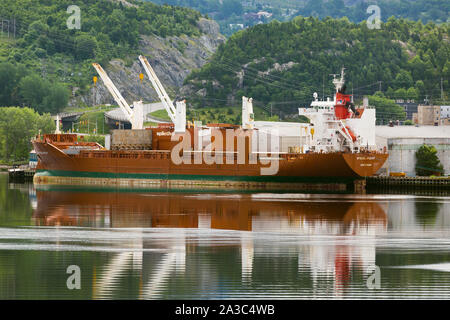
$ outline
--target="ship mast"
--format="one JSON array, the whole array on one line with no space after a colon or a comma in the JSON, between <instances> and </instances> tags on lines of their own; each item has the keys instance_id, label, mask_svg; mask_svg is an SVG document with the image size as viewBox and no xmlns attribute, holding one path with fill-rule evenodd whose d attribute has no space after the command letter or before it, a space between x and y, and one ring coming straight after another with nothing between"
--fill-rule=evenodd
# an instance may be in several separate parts
<instances>
[{"instance_id":1,"label":"ship mast","mask_svg":"<svg viewBox=\"0 0 450 320\"><path fill-rule=\"evenodd\" d=\"M335 86L336 92L339 92L343 87L345 83L345 77L344 79L345 73L345 69L343 66L341 70L341 75L339 79L336 78L337 74L333 74L333 83Z\"/></svg>"}]
</instances>

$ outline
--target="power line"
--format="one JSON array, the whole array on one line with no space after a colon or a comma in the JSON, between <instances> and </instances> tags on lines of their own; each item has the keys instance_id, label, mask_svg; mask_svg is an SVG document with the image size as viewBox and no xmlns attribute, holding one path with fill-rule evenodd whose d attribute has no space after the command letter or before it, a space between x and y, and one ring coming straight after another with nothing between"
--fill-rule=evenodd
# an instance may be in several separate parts
<instances>
[{"instance_id":1,"label":"power line","mask_svg":"<svg viewBox=\"0 0 450 320\"><path fill-rule=\"evenodd\" d=\"M299 90L301 87L288 83L286 79L281 77L275 77L280 80L275 79L273 75L267 75L261 76L259 71L255 69L249 67L245 67L239 64L226 62L224 58L222 61L216 63L220 64L230 71L235 72L243 70L248 70L244 75L246 77L261 82L278 87L283 88L287 86L288 87ZM275 84L267 81L266 80L275 82L276 81L280 83L280 85ZM279 86L282 85L283 87Z\"/></svg>"}]
</instances>

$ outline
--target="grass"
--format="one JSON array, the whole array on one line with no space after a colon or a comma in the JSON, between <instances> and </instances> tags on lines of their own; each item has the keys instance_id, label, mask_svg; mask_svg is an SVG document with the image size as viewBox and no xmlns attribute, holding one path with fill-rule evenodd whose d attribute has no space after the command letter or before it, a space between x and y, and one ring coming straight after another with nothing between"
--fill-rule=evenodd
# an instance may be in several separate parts
<instances>
[{"instance_id":1,"label":"grass","mask_svg":"<svg viewBox=\"0 0 450 320\"><path fill-rule=\"evenodd\" d=\"M149 114L152 116L159 119L164 120L170 121L171 120L166 110L164 109L160 110L158 110L151 113Z\"/></svg>"},{"instance_id":2,"label":"grass","mask_svg":"<svg viewBox=\"0 0 450 320\"><path fill-rule=\"evenodd\" d=\"M150 122L144 122L144 127L153 127L158 126L158 123L149 121Z\"/></svg>"}]
</instances>

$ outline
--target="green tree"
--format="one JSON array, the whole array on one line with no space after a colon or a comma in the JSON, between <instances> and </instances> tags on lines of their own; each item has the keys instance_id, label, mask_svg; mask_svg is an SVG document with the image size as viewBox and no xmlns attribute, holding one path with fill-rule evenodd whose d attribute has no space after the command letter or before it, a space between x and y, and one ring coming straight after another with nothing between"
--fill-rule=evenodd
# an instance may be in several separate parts
<instances>
[{"instance_id":1,"label":"green tree","mask_svg":"<svg viewBox=\"0 0 450 320\"><path fill-rule=\"evenodd\" d=\"M407 70L403 70L399 73L398 73L396 77L394 82L397 89L402 88L408 88L412 86L413 84L413 79L410 73L411 72L405 71Z\"/></svg>"},{"instance_id":2,"label":"green tree","mask_svg":"<svg viewBox=\"0 0 450 320\"><path fill-rule=\"evenodd\" d=\"M406 118L406 114L403 108L395 103L394 100L389 99L379 95L369 96L369 104L376 107L376 117L378 123L386 123L391 120L403 120Z\"/></svg>"},{"instance_id":3,"label":"green tree","mask_svg":"<svg viewBox=\"0 0 450 320\"><path fill-rule=\"evenodd\" d=\"M11 160L15 161L27 159L31 148L30 140L34 136L41 130L41 133L48 133L54 130L55 126L54 123L49 114L39 115L34 109L18 107L5 107L0 109L0 154L1 158L7 161Z\"/></svg>"},{"instance_id":4,"label":"green tree","mask_svg":"<svg viewBox=\"0 0 450 320\"><path fill-rule=\"evenodd\" d=\"M48 25L40 21L35 21L29 25L27 34L25 36L25 40L29 42L32 42L36 40L41 36L47 34L48 30L49 30Z\"/></svg>"},{"instance_id":5,"label":"green tree","mask_svg":"<svg viewBox=\"0 0 450 320\"><path fill-rule=\"evenodd\" d=\"M437 151L435 147L430 145L423 144L416 152L416 175L421 176L429 176L434 174L443 172L443 167L437 155Z\"/></svg>"},{"instance_id":6,"label":"green tree","mask_svg":"<svg viewBox=\"0 0 450 320\"><path fill-rule=\"evenodd\" d=\"M43 102L39 109L40 112L48 112L53 114L57 113L61 110L67 106L69 99L70 94L67 88L61 84L57 83L51 87L47 96L43 100Z\"/></svg>"},{"instance_id":7,"label":"green tree","mask_svg":"<svg viewBox=\"0 0 450 320\"><path fill-rule=\"evenodd\" d=\"M95 52L97 48L97 42L95 38L89 35L81 35L75 38L75 54L77 58L77 59L81 60L90 59L95 57Z\"/></svg>"},{"instance_id":8,"label":"green tree","mask_svg":"<svg viewBox=\"0 0 450 320\"><path fill-rule=\"evenodd\" d=\"M70 94L67 88L63 85L59 83L55 83L53 84L35 74L31 74L21 79L18 88L20 98L20 102L31 107L37 111L43 113L49 112L50 113L56 113L66 107L68 103Z\"/></svg>"},{"instance_id":9,"label":"green tree","mask_svg":"<svg viewBox=\"0 0 450 320\"><path fill-rule=\"evenodd\" d=\"M415 85L416 89L417 89L419 94L418 99L419 100L421 100L425 95L425 85L423 81L422 80L418 80Z\"/></svg>"},{"instance_id":10,"label":"green tree","mask_svg":"<svg viewBox=\"0 0 450 320\"><path fill-rule=\"evenodd\" d=\"M41 107L45 97L49 94L50 90L50 86L47 80L42 79L42 78L35 74L33 74L25 77L20 81L19 86L19 93L22 100L25 104L31 107L37 111Z\"/></svg>"},{"instance_id":11,"label":"green tree","mask_svg":"<svg viewBox=\"0 0 450 320\"><path fill-rule=\"evenodd\" d=\"M26 73L25 68L21 65L17 67L9 63L0 63L0 106L10 106L18 102L17 89L18 84L20 80Z\"/></svg>"},{"instance_id":12,"label":"green tree","mask_svg":"<svg viewBox=\"0 0 450 320\"><path fill-rule=\"evenodd\" d=\"M406 95L408 99L416 101L418 101L419 97L419 90L413 87L410 87L407 91Z\"/></svg>"},{"instance_id":13,"label":"green tree","mask_svg":"<svg viewBox=\"0 0 450 320\"><path fill-rule=\"evenodd\" d=\"M407 99L407 90L403 88L402 88L395 90L395 99L403 99L403 100Z\"/></svg>"}]
</instances>

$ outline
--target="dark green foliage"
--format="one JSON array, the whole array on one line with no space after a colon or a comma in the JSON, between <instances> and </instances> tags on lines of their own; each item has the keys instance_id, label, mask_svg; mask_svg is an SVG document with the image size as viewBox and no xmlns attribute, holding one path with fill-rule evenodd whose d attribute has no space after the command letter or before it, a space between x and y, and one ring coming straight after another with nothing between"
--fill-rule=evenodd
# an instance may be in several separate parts
<instances>
[{"instance_id":1,"label":"dark green foliage","mask_svg":"<svg viewBox=\"0 0 450 320\"><path fill-rule=\"evenodd\" d=\"M167 4L188 7L198 10L202 13L210 15L220 23L222 34L231 35L239 29L229 27L229 24L245 24L245 26L252 26L261 21L265 23L274 20L287 21L298 15L306 17L311 16L322 19L326 17L340 18L347 17L351 21L358 23L368 19L371 14L367 13L367 8L373 3L380 7L382 21L386 21L391 16L406 18L412 20L420 20L425 23L432 21L439 23L448 21L450 9L450 2L445 0L345 0L254 0L250 1L238 0L225 0L221 2L217 0L146 0L161 4ZM273 15L269 18L263 17L259 19L245 18L244 12L256 13L261 10L267 11ZM228 5L234 1L233 7ZM269 4L269 7L263 6Z\"/></svg>"},{"instance_id":2,"label":"dark green foliage","mask_svg":"<svg viewBox=\"0 0 450 320\"><path fill-rule=\"evenodd\" d=\"M139 40L143 35L176 36L184 34L191 36L202 35L196 23L202 14L190 9L157 5L152 3L129 0L130 6L122 4L118 1L100 0L96 1L84 0L55 0L51 1L25 0L1 0L0 5L0 18L15 20L15 40L12 36L13 28L10 28L10 37L6 43L0 42L0 63L6 61L15 64L20 63L26 65L28 70L40 74L52 83L60 82L79 89L78 94L85 94L92 82L92 77L96 73L90 64L95 61L104 64L115 58L127 58L130 54L137 55ZM67 22L73 13L66 13L69 5L77 5L80 9L81 30L67 28ZM16 105L18 101L10 101L11 88L0 94L0 105ZM41 87L36 82L35 87ZM14 83L8 87L15 87Z\"/></svg>"},{"instance_id":3,"label":"dark green foliage","mask_svg":"<svg viewBox=\"0 0 450 320\"><path fill-rule=\"evenodd\" d=\"M15 66L9 63L0 63L0 106L7 106L17 104L19 102L17 89L19 82L22 78L27 73L25 68L23 65Z\"/></svg>"},{"instance_id":4,"label":"dark green foliage","mask_svg":"<svg viewBox=\"0 0 450 320\"><path fill-rule=\"evenodd\" d=\"M81 60L94 58L95 56L95 52L97 48L97 42L95 38L89 35L80 35L75 38L75 54L77 59Z\"/></svg>"},{"instance_id":5,"label":"dark green foliage","mask_svg":"<svg viewBox=\"0 0 450 320\"><path fill-rule=\"evenodd\" d=\"M33 74L25 77L20 81L19 86L19 93L22 100L26 105L30 106L36 110L42 106L45 97L49 94L50 88L48 82L37 75Z\"/></svg>"},{"instance_id":6,"label":"dark green foliage","mask_svg":"<svg viewBox=\"0 0 450 320\"><path fill-rule=\"evenodd\" d=\"M378 5L381 10L381 17L383 21L392 16L401 17L416 20L421 20L425 22L431 21L442 22L446 22L448 18L450 9L450 3L446 0L415 0L411 1L405 0L384 0L352 1L357 3L351 6L345 6L343 0L309 0L305 6L300 9L298 13L304 16L315 16L320 18L324 18L328 16L338 18L346 16L352 21L359 22L368 18L370 16L366 12L367 8L372 4Z\"/></svg>"},{"instance_id":7,"label":"dark green foliage","mask_svg":"<svg viewBox=\"0 0 450 320\"><path fill-rule=\"evenodd\" d=\"M443 171L443 166L440 161L437 155L437 149L433 146L423 144L416 152L416 175L421 176L428 176L432 175L439 174Z\"/></svg>"},{"instance_id":8,"label":"dark green foliage","mask_svg":"<svg viewBox=\"0 0 450 320\"><path fill-rule=\"evenodd\" d=\"M16 66L9 63L0 63L0 84L2 89L0 92L0 107L15 105L26 105L41 113L49 112L56 113L67 106L69 98L69 91L65 86L59 83L53 83L32 72L28 72L24 65L20 64Z\"/></svg>"},{"instance_id":9,"label":"dark green foliage","mask_svg":"<svg viewBox=\"0 0 450 320\"><path fill-rule=\"evenodd\" d=\"M267 108L271 103L278 111L295 114L298 107L309 105L315 90L321 95L332 97L334 91L329 74L339 72L342 66L346 67L347 93L354 93L356 100L361 99L363 95L370 95L381 88L389 99L403 98L423 101L426 95L431 99L440 96L440 77L445 75L443 69L450 58L450 43L441 40L448 37L448 25L439 26L392 18L387 23L383 23L380 30L370 30L365 23L355 24L344 18L336 20L331 18L320 19L299 17L290 22L282 23L274 21L268 24L260 25L236 33L223 45L218 50L209 63L199 70L195 71L186 79L186 83L192 86L192 93L188 100L196 107L237 105L242 95L255 98L255 103ZM382 105L381 111L393 113L394 119L403 119L405 115L398 110L384 110ZM444 78L445 95L449 96L450 79ZM382 97L372 99L380 105L390 104L394 101L379 101ZM206 88L206 97L195 94L201 88ZM438 64L436 57L436 52L442 52L443 57ZM285 67L277 70L276 63ZM240 82L239 77L243 72L244 77ZM410 57L406 50L416 58Z\"/></svg>"},{"instance_id":10,"label":"dark green foliage","mask_svg":"<svg viewBox=\"0 0 450 320\"><path fill-rule=\"evenodd\" d=\"M3 0L0 5L0 17L15 17L17 21L17 33L24 37L27 46L34 45L44 50L50 55L56 52L62 52L72 54L81 59L92 58L97 47L96 42L101 42L98 47L103 48L110 40L113 44L131 49L136 48L139 41L140 34L155 34L163 36L179 35L183 34L190 35L200 35L196 23L201 14L190 9L156 5L150 2L141 3L130 0L133 6L123 6L117 1L100 0L96 1L80 0L63 0L49 1L27 0ZM67 19L71 16L66 11L70 5L77 5L81 12L81 30L68 30L67 25ZM121 52L119 48L109 54L116 55Z\"/></svg>"},{"instance_id":11,"label":"dark green foliage","mask_svg":"<svg viewBox=\"0 0 450 320\"><path fill-rule=\"evenodd\" d=\"M61 84L57 83L53 85L50 84L50 88L47 95L43 100L43 103L37 110L42 113L48 112L49 113L54 114L62 110L67 106L69 99L69 92L66 87Z\"/></svg>"}]
</instances>

